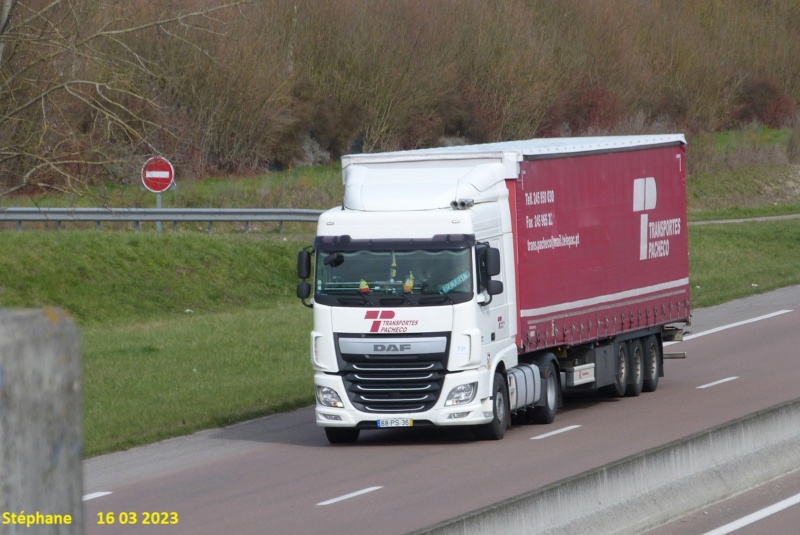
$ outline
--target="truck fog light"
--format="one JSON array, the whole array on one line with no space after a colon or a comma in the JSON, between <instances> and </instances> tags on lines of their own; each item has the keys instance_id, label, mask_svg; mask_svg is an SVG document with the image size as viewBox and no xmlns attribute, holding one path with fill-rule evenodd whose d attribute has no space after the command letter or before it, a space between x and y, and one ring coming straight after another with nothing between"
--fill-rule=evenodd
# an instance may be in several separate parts
<instances>
[{"instance_id":1,"label":"truck fog light","mask_svg":"<svg viewBox=\"0 0 800 535\"><path fill-rule=\"evenodd\" d=\"M342 421L342 418L338 415L336 415L321 413L321 416L325 419L331 421Z\"/></svg>"},{"instance_id":2,"label":"truck fog light","mask_svg":"<svg viewBox=\"0 0 800 535\"><path fill-rule=\"evenodd\" d=\"M469 415L471 413L467 412L460 412L458 413L452 413L448 415L448 419L458 419L463 418Z\"/></svg>"},{"instance_id":3,"label":"truck fog light","mask_svg":"<svg viewBox=\"0 0 800 535\"><path fill-rule=\"evenodd\" d=\"M445 406L450 406L466 404L472 402L476 395L478 382L472 382L474 383L464 384L457 386L451 390L445 402Z\"/></svg>"},{"instance_id":4,"label":"truck fog light","mask_svg":"<svg viewBox=\"0 0 800 535\"><path fill-rule=\"evenodd\" d=\"M324 386L317 386L316 391L316 396L319 403L324 406L330 407L343 408L344 406L337 392L332 388Z\"/></svg>"}]
</instances>

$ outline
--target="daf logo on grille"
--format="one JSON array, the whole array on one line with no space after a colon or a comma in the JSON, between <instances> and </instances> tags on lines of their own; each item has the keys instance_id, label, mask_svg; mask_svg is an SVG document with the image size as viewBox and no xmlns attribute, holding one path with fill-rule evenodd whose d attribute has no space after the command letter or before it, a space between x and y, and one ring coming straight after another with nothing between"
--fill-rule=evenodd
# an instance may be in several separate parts
<instances>
[{"instance_id":1,"label":"daf logo on grille","mask_svg":"<svg viewBox=\"0 0 800 535\"><path fill-rule=\"evenodd\" d=\"M343 336L339 340L339 348L342 354L355 355L385 355L392 354L405 357L411 355L436 354L444 353L447 348L447 338L443 336L412 338L390 337L360 338Z\"/></svg>"},{"instance_id":2,"label":"daf logo on grille","mask_svg":"<svg viewBox=\"0 0 800 535\"><path fill-rule=\"evenodd\" d=\"M403 352L411 350L411 344L406 343L404 344L373 344L373 352Z\"/></svg>"}]
</instances>

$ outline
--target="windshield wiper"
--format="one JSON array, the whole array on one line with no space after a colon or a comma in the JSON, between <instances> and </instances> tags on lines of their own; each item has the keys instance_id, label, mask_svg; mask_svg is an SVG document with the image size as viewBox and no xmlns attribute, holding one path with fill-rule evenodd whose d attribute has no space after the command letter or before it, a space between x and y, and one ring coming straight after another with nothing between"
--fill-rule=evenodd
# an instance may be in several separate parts
<instances>
[{"instance_id":1,"label":"windshield wiper","mask_svg":"<svg viewBox=\"0 0 800 535\"><path fill-rule=\"evenodd\" d=\"M422 297L418 300L420 305L434 303L441 303L449 300L451 304L455 304L455 302L450 295L446 294L436 294Z\"/></svg>"},{"instance_id":2,"label":"windshield wiper","mask_svg":"<svg viewBox=\"0 0 800 535\"><path fill-rule=\"evenodd\" d=\"M347 305L354 305L365 304L369 306L372 305L371 301L362 293L358 292L357 295L360 299L350 296L338 297L337 300L340 304Z\"/></svg>"},{"instance_id":3,"label":"windshield wiper","mask_svg":"<svg viewBox=\"0 0 800 535\"><path fill-rule=\"evenodd\" d=\"M411 305L416 304L404 293L397 296L385 297L381 297L379 300L382 305L388 306L399 305L405 302Z\"/></svg>"}]
</instances>

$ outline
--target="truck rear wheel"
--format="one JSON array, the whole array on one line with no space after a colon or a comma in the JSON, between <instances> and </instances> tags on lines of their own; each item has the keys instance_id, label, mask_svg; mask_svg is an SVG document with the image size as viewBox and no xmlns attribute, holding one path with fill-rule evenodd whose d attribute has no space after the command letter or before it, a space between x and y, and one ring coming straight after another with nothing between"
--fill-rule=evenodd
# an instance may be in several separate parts
<instances>
[{"instance_id":1,"label":"truck rear wheel","mask_svg":"<svg viewBox=\"0 0 800 535\"><path fill-rule=\"evenodd\" d=\"M629 375L630 383L626 386L625 395L629 397L636 397L640 395L642 391L644 378L644 360L641 342L637 339L630 342L629 347Z\"/></svg>"},{"instance_id":2,"label":"truck rear wheel","mask_svg":"<svg viewBox=\"0 0 800 535\"><path fill-rule=\"evenodd\" d=\"M644 349L644 372L643 392L654 392L657 388L659 382L661 361L660 349L657 337L651 335L645 340Z\"/></svg>"},{"instance_id":3,"label":"truck rear wheel","mask_svg":"<svg viewBox=\"0 0 800 535\"><path fill-rule=\"evenodd\" d=\"M348 428L324 427L326 436L330 444L338 444L355 443L357 440L360 433L360 430L356 428Z\"/></svg>"},{"instance_id":4,"label":"truck rear wheel","mask_svg":"<svg viewBox=\"0 0 800 535\"><path fill-rule=\"evenodd\" d=\"M542 371L542 380L547 390L545 400L545 405L540 407L534 407L532 411L532 422L538 424L549 424L553 422L555 418L558 404L560 382L558 379L559 376L554 365L551 361L546 370Z\"/></svg>"},{"instance_id":5,"label":"truck rear wheel","mask_svg":"<svg viewBox=\"0 0 800 535\"><path fill-rule=\"evenodd\" d=\"M496 373L493 382L493 419L490 423L474 427L475 437L481 440L499 440L503 438L509 422L509 414L507 388L506 380L501 373Z\"/></svg>"},{"instance_id":6,"label":"truck rear wheel","mask_svg":"<svg viewBox=\"0 0 800 535\"><path fill-rule=\"evenodd\" d=\"M615 376L614 383L601 388L601 392L610 397L622 397L626 392L628 380L628 357L627 344L623 342L617 344L615 359Z\"/></svg>"}]
</instances>

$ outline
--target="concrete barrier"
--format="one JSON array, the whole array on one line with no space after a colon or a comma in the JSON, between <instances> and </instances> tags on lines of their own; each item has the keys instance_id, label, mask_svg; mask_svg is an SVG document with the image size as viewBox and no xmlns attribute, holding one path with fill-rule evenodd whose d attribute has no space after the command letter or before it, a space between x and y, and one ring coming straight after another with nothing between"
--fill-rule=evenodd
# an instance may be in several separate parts
<instances>
[{"instance_id":1,"label":"concrete barrier","mask_svg":"<svg viewBox=\"0 0 800 535\"><path fill-rule=\"evenodd\" d=\"M595 469L416 532L437 535L520 534L567 535L632 534L661 524L800 468L796 460L800 458L800 398Z\"/></svg>"},{"instance_id":2,"label":"concrete barrier","mask_svg":"<svg viewBox=\"0 0 800 535\"><path fill-rule=\"evenodd\" d=\"M0 309L0 534L83 534L82 489L82 416L81 367L79 336L75 324L58 310L16 310Z\"/></svg>"}]
</instances>

